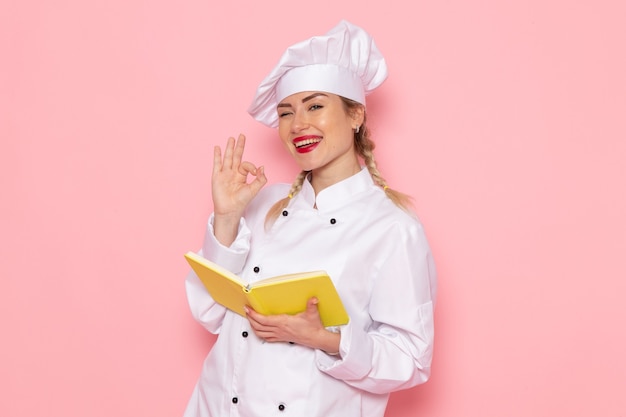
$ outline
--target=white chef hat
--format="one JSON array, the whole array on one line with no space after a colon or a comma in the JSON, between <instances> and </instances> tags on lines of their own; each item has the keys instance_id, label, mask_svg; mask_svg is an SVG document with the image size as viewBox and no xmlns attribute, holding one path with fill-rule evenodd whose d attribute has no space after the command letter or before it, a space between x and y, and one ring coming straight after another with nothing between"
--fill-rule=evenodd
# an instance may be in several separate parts
<instances>
[{"instance_id":1,"label":"white chef hat","mask_svg":"<svg viewBox=\"0 0 626 417\"><path fill-rule=\"evenodd\" d=\"M335 94L365 104L365 97L382 83L387 78L387 68L384 58L376 46L371 36L361 28L343 20L324 36L316 36L293 45L286 50L276 66L259 86L248 112L257 120L271 127L278 127L277 105L287 96L304 91L321 91Z\"/></svg>"}]
</instances>

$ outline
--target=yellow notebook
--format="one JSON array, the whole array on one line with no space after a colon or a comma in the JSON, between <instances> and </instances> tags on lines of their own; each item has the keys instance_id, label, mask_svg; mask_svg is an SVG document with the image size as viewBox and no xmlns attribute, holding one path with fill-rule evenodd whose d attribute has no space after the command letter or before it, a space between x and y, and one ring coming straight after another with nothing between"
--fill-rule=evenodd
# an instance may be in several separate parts
<instances>
[{"instance_id":1,"label":"yellow notebook","mask_svg":"<svg viewBox=\"0 0 626 417\"><path fill-rule=\"evenodd\" d=\"M284 314L296 314L305 311L307 300L314 296L319 299L318 308L323 325L327 327L346 324L349 318L341 300L332 281L326 272L319 271L296 273L267 278L251 284L246 284L235 274L193 252L188 252L185 257L210 294L216 302L245 317L244 306L248 305L256 311L265 315Z\"/></svg>"}]
</instances>

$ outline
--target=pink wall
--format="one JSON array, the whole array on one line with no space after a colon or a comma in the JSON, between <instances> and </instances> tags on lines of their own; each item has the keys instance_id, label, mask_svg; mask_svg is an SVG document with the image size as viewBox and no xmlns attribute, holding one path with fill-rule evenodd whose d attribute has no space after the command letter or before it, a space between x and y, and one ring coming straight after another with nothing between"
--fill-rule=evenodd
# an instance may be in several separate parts
<instances>
[{"instance_id":1,"label":"pink wall","mask_svg":"<svg viewBox=\"0 0 626 417\"><path fill-rule=\"evenodd\" d=\"M241 131L249 135L249 159L266 166L271 181L291 180L296 168L286 160L273 132L256 123L244 112L257 84L289 43L326 31L342 17L368 28L389 60L390 78L369 102L382 171L393 186L414 195L438 262L440 277L434 374L428 384L393 396L387 416L622 416L626 410L625 307L626 193L626 31L624 2L607 0L502 2L497 0L436 2L331 0L308 3L241 1L15 1L0 5L0 329L0 416L180 416L212 340L189 316L182 284L187 269L182 253L199 246L210 207L209 183L212 146Z\"/></svg>"}]
</instances>

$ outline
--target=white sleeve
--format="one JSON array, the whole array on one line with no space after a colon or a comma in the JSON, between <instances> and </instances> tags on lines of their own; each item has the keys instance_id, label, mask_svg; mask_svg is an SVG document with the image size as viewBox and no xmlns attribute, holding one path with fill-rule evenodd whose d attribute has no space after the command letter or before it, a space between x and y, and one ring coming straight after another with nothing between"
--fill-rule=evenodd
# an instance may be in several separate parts
<instances>
[{"instance_id":1,"label":"white sleeve","mask_svg":"<svg viewBox=\"0 0 626 417\"><path fill-rule=\"evenodd\" d=\"M236 239L228 248L218 242L214 235L213 224L214 215L210 216L202 248L198 253L202 256L237 274L243 269L250 247L250 230L247 226L245 220L241 219ZM211 333L219 333L226 308L216 303L209 294L196 274L192 270L188 273L185 284L188 302L193 317Z\"/></svg>"},{"instance_id":2,"label":"white sleeve","mask_svg":"<svg viewBox=\"0 0 626 417\"><path fill-rule=\"evenodd\" d=\"M433 317L436 286L436 273L433 258L420 225L407 233L404 242L396 242L382 264L380 276L376 276L368 310L373 322L367 327L351 322L341 328L340 359L326 355L320 351L316 353L318 366L320 370L357 388L374 393L386 393L411 387L424 382L429 378L433 351L434 325Z\"/></svg>"}]
</instances>

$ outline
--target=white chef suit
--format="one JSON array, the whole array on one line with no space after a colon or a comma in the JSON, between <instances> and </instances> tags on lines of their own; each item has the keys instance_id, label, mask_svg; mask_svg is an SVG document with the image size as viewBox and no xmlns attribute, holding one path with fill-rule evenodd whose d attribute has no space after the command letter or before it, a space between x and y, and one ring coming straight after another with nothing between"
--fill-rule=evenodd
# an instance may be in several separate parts
<instances>
[{"instance_id":1,"label":"white chef suit","mask_svg":"<svg viewBox=\"0 0 626 417\"><path fill-rule=\"evenodd\" d=\"M247 320L215 303L192 270L185 281L188 299L193 316L209 331L219 335L204 364L202 372L187 407L185 417L268 416L325 417L383 417L390 392L425 382L430 374L434 332L433 311L436 288L436 274L432 255L420 222L395 205L373 181L366 168L358 173L323 190L316 196L308 180L271 227L265 230L265 216L270 207L289 192L289 184L278 184L264 188L250 204L240 224L237 238L230 247L224 247L214 237L211 216L201 254L251 282L272 276L301 271L326 270L335 284L350 317L349 323L336 329L341 332L340 357L296 344L266 342L256 337Z\"/></svg>"}]
</instances>

